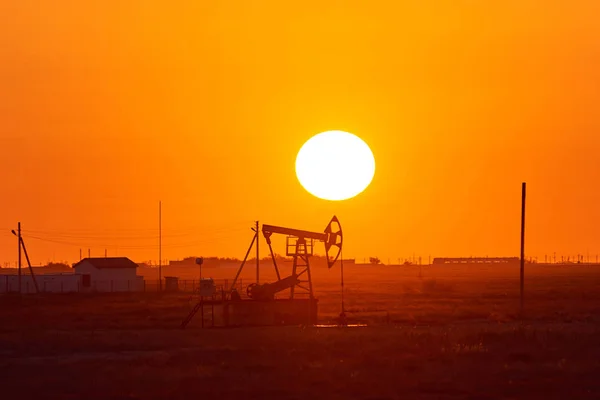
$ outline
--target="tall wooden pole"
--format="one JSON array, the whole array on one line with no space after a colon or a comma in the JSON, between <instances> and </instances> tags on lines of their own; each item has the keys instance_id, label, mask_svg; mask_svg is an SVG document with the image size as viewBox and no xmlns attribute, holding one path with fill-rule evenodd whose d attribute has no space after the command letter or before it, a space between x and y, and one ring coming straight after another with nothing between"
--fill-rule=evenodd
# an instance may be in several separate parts
<instances>
[{"instance_id":1,"label":"tall wooden pole","mask_svg":"<svg viewBox=\"0 0 600 400\"><path fill-rule=\"evenodd\" d=\"M259 284L259 262L260 264L259 255L259 241L260 243L259 236L259 221L256 221L255 225L256 233L256 283Z\"/></svg>"},{"instance_id":2,"label":"tall wooden pole","mask_svg":"<svg viewBox=\"0 0 600 400\"><path fill-rule=\"evenodd\" d=\"M340 325L346 325L346 317L344 299L344 281L343 260L343 253L341 249L340 252L340 259L341 281L341 306L340 321Z\"/></svg>"},{"instance_id":3,"label":"tall wooden pole","mask_svg":"<svg viewBox=\"0 0 600 400\"><path fill-rule=\"evenodd\" d=\"M37 284L37 281L35 277L27 251L23 239L21 238L20 240L22 249L25 255L28 265L31 276L34 286L36 293L39 293L39 288Z\"/></svg>"},{"instance_id":4,"label":"tall wooden pole","mask_svg":"<svg viewBox=\"0 0 600 400\"><path fill-rule=\"evenodd\" d=\"M18 222L18 272L18 292L21 293L22 285L22 273L21 269L22 263L21 240L21 224L22 223Z\"/></svg>"},{"instance_id":5,"label":"tall wooden pole","mask_svg":"<svg viewBox=\"0 0 600 400\"><path fill-rule=\"evenodd\" d=\"M161 212L162 214L161 205L161 201L159 201L159 291L163 292L162 291L162 229L161 231L162 225L162 218Z\"/></svg>"},{"instance_id":6,"label":"tall wooden pole","mask_svg":"<svg viewBox=\"0 0 600 400\"><path fill-rule=\"evenodd\" d=\"M525 221L526 199L526 184L524 181L522 184L522 195L521 230L521 242L520 265L520 308L521 316L523 315L524 307L524 280L525 258Z\"/></svg>"}]
</instances>

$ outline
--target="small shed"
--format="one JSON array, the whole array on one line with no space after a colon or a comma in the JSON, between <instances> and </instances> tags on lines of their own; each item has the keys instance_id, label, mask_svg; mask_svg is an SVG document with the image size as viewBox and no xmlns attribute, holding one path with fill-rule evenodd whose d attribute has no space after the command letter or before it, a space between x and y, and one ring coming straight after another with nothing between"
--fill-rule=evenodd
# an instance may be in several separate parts
<instances>
[{"instance_id":1,"label":"small shed","mask_svg":"<svg viewBox=\"0 0 600 400\"><path fill-rule=\"evenodd\" d=\"M177 291L179 290L178 283L179 278L177 277L166 276L165 279L165 290L168 291L172 292Z\"/></svg>"},{"instance_id":2,"label":"small shed","mask_svg":"<svg viewBox=\"0 0 600 400\"><path fill-rule=\"evenodd\" d=\"M137 276L137 267L139 266L127 257L106 257L104 258L84 258L73 266L74 272L82 277L81 281L82 291L114 292L135 291L140 291L144 289L144 281L142 276Z\"/></svg>"}]
</instances>

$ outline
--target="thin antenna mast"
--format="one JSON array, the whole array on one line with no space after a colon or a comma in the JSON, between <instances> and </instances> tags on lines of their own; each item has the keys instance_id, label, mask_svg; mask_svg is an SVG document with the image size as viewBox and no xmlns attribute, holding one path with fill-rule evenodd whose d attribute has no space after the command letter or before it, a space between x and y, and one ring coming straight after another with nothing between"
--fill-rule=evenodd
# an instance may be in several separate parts
<instances>
[{"instance_id":1,"label":"thin antenna mast","mask_svg":"<svg viewBox=\"0 0 600 400\"><path fill-rule=\"evenodd\" d=\"M21 266L22 262L21 257L21 247L22 249L21 240L21 224L22 223L18 222L18 243L19 247L18 252L18 289L19 293L21 293L22 285L21 287L22 281L22 275Z\"/></svg>"},{"instance_id":2,"label":"thin antenna mast","mask_svg":"<svg viewBox=\"0 0 600 400\"><path fill-rule=\"evenodd\" d=\"M520 304L521 318L523 317L524 305L524 286L525 252L525 222L526 200L526 184L524 181L522 184L522 202L521 225L521 242L520 265Z\"/></svg>"},{"instance_id":3,"label":"thin antenna mast","mask_svg":"<svg viewBox=\"0 0 600 400\"><path fill-rule=\"evenodd\" d=\"M259 255L259 244L260 240L258 240L259 230L259 221L256 221L255 224L256 233L257 237L256 244L256 280L257 286L259 283L259 262L260 264Z\"/></svg>"},{"instance_id":4,"label":"thin antenna mast","mask_svg":"<svg viewBox=\"0 0 600 400\"><path fill-rule=\"evenodd\" d=\"M346 325L346 317L344 301L344 283L343 262L343 252L344 251L340 250L340 254L341 286L341 308L340 321L341 325Z\"/></svg>"},{"instance_id":5,"label":"thin antenna mast","mask_svg":"<svg viewBox=\"0 0 600 400\"><path fill-rule=\"evenodd\" d=\"M159 291L163 292L162 291L162 228L162 220L161 201L159 201Z\"/></svg>"}]
</instances>

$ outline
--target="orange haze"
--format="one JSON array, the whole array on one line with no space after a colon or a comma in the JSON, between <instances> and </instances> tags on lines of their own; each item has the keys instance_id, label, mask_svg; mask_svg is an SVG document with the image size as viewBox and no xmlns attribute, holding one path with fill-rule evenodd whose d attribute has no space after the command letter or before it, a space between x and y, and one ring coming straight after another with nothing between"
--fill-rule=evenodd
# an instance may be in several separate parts
<instances>
[{"instance_id":1,"label":"orange haze","mask_svg":"<svg viewBox=\"0 0 600 400\"><path fill-rule=\"evenodd\" d=\"M528 255L600 253L600 30L598 1L513 0L498 2L463 0L383 2L310 0L297 3L274 1L200 1L192 2L124 1L7 0L0 5L0 261L16 261L16 241L9 231L21 220L32 262L79 259L79 248L94 255L126 255L137 261L157 259L158 200L163 202L163 257L172 259L194 254L243 257L251 236L252 221L321 231L334 213L340 218L347 238L344 258L378 256L385 262L406 256L517 255L519 250L520 183L528 181ZM296 153L309 136L328 129L350 130L371 145L378 167L371 187L353 200L333 204L311 197L296 181L294 166Z\"/></svg>"}]
</instances>

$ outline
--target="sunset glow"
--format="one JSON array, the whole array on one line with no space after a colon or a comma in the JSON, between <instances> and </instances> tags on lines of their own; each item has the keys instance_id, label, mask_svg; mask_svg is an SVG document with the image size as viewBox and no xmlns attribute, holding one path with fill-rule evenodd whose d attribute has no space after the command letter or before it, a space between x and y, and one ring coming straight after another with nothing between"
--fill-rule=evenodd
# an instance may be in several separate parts
<instances>
[{"instance_id":1,"label":"sunset glow","mask_svg":"<svg viewBox=\"0 0 600 400\"><path fill-rule=\"evenodd\" d=\"M76 262L80 254L129 256L135 260L158 260L158 201L163 203L163 257L170 260L196 254L244 257L248 228L255 220L299 226L319 226L334 213L343 221L347 237L346 257L393 259L412 256L518 255L520 183L529 182L528 255L600 255L599 166L596 155L600 150L600 65L599 1L552 2L531 0L447 2L337 2L305 1L300 8L281 2L194 2L176 7L159 1L129 2L111 0L100 2L6 1L0 26L0 182L0 260L17 264L17 244L10 230L22 221L32 262L37 265L54 259ZM322 131L330 126L358 134L376 155L377 171L368 189L346 202L327 202L310 195L299 183L293 166L299 150L310 136Z\"/></svg>"}]
</instances>

